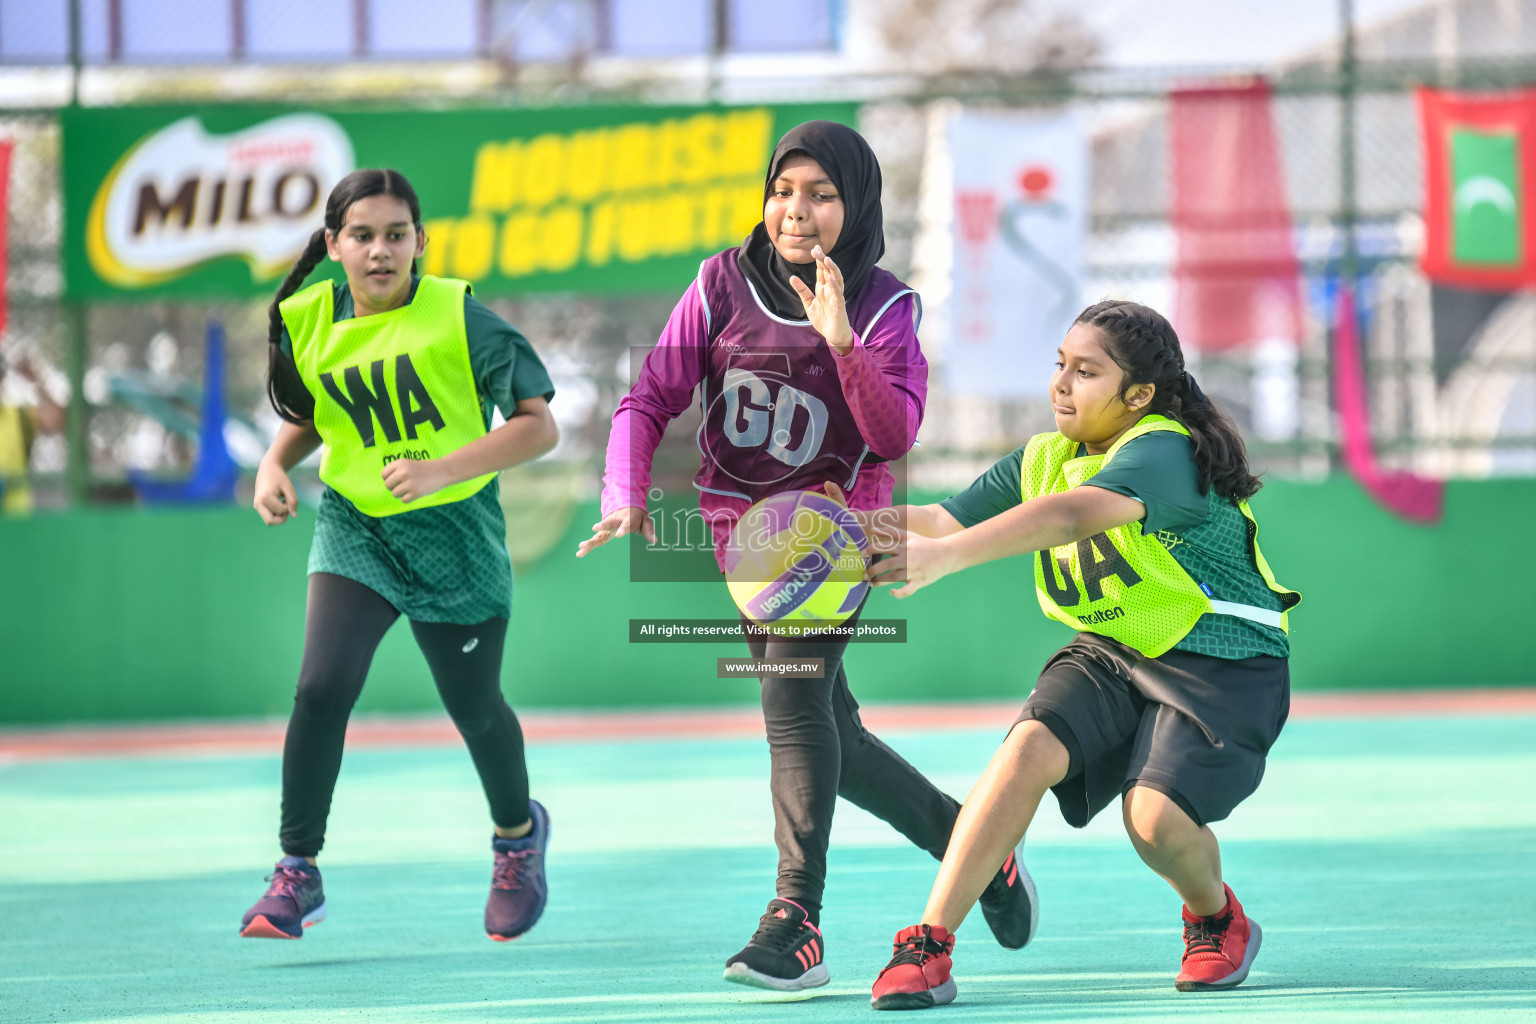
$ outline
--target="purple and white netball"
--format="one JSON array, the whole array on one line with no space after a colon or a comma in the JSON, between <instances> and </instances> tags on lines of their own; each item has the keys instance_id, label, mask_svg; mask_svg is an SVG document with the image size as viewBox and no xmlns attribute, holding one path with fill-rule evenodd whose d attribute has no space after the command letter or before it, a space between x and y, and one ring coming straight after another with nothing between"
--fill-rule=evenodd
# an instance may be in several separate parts
<instances>
[{"instance_id":1,"label":"purple and white netball","mask_svg":"<svg viewBox=\"0 0 1536 1024\"><path fill-rule=\"evenodd\" d=\"M853 513L844 504L819 491L788 491L768 497L749 508L735 525L723 560L730 594L745 615L760 626L793 622L800 630L823 629L843 623L858 608L869 587L864 578L866 538Z\"/></svg>"}]
</instances>

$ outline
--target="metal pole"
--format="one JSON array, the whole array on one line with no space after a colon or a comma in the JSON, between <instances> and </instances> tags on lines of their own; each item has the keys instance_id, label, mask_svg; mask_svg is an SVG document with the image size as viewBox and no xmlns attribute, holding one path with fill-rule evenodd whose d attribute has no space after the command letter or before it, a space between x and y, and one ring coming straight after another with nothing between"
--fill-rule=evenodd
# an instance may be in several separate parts
<instances>
[{"instance_id":1,"label":"metal pole","mask_svg":"<svg viewBox=\"0 0 1536 1024\"><path fill-rule=\"evenodd\" d=\"M70 107L79 105L80 82L82 71L82 53L81 0L70 0L69 5L70 58L71 66Z\"/></svg>"},{"instance_id":2,"label":"metal pole","mask_svg":"<svg viewBox=\"0 0 1536 1024\"><path fill-rule=\"evenodd\" d=\"M720 101L722 89L722 61L729 47L729 0L713 0L711 44L708 59L707 102L715 103Z\"/></svg>"},{"instance_id":3,"label":"metal pole","mask_svg":"<svg viewBox=\"0 0 1536 1024\"><path fill-rule=\"evenodd\" d=\"M122 0L106 0L107 10L107 37L108 61L114 63L121 62L123 55L123 17Z\"/></svg>"},{"instance_id":4,"label":"metal pole","mask_svg":"<svg viewBox=\"0 0 1536 1024\"><path fill-rule=\"evenodd\" d=\"M1355 231L1357 218L1356 143L1356 113L1357 65L1353 12L1354 0L1340 0L1339 7L1342 31L1339 82L1340 120L1340 224L1343 245L1339 270L1340 285L1353 287L1358 269L1358 257Z\"/></svg>"},{"instance_id":5,"label":"metal pole","mask_svg":"<svg viewBox=\"0 0 1536 1024\"><path fill-rule=\"evenodd\" d=\"M368 0L353 0L352 9L353 53L354 58L362 58L367 56L370 39Z\"/></svg>"},{"instance_id":6,"label":"metal pole","mask_svg":"<svg viewBox=\"0 0 1536 1024\"><path fill-rule=\"evenodd\" d=\"M246 48L247 44L246 33L246 5L245 0L228 0L228 9L230 20L230 46L232 58L236 61L243 61L246 57Z\"/></svg>"},{"instance_id":7,"label":"metal pole","mask_svg":"<svg viewBox=\"0 0 1536 1024\"><path fill-rule=\"evenodd\" d=\"M86 309L78 299L66 299L64 303L66 326L66 370L70 385L70 392L66 420L67 461L66 468L66 487L70 504L83 504L88 500L91 471L89 457L88 430L89 408L84 391L84 380L86 368Z\"/></svg>"},{"instance_id":8,"label":"metal pole","mask_svg":"<svg viewBox=\"0 0 1536 1024\"><path fill-rule=\"evenodd\" d=\"M1341 38L1339 86L1340 121L1339 153L1339 217L1342 245L1337 276L1338 311L1346 308L1343 299L1347 293L1350 300L1347 309L1352 311L1355 345L1363 349L1357 328L1360 323L1359 297L1357 288L1358 256L1355 232L1357 216L1355 130L1357 75L1353 10L1353 0L1340 0ZM1339 396L1335 391L1333 372L1336 367L1338 335L1330 335L1329 364L1329 389L1332 407L1338 408ZM1334 323L1333 331L1342 332L1342 323Z\"/></svg>"},{"instance_id":9,"label":"metal pole","mask_svg":"<svg viewBox=\"0 0 1536 1024\"><path fill-rule=\"evenodd\" d=\"M66 298L62 302L66 331L66 369L70 391L65 423L67 451L66 476L67 497L71 504L84 504L88 498L91 473L89 457L88 428L89 407L83 391L87 357L86 310L79 300ZM71 80L69 108L79 108L83 62L81 0L69 0Z\"/></svg>"},{"instance_id":10,"label":"metal pole","mask_svg":"<svg viewBox=\"0 0 1536 1024\"><path fill-rule=\"evenodd\" d=\"M490 59L492 55L492 48L494 13L494 0L481 0L476 6L476 47L478 55L483 59Z\"/></svg>"}]
</instances>

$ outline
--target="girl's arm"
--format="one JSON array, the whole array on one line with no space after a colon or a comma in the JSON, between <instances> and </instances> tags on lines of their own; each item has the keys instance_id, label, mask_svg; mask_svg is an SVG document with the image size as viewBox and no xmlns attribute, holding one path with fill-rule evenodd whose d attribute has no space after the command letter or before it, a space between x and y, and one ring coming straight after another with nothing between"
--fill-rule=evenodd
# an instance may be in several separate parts
<instances>
[{"instance_id":1,"label":"girl's arm","mask_svg":"<svg viewBox=\"0 0 1536 1024\"><path fill-rule=\"evenodd\" d=\"M287 471L312 454L320 445L321 440L312 423L298 425L285 420L257 470L253 506L267 525L279 525L297 513L297 498Z\"/></svg>"},{"instance_id":2,"label":"girl's arm","mask_svg":"<svg viewBox=\"0 0 1536 1024\"><path fill-rule=\"evenodd\" d=\"M921 506L903 505L871 510L849 510L868 537L882 531L893 538L902 532L909 532L932 538L944 537L960 531L964 528L941 503ZM828 482L823 485L826 493L846 506L847 498L836 484Z\"/></svg>"},{"instance_id":3,"label":"girl's arm","mask_svg":"<svg viewBox=\"0 0 1536 1024\"><path fill-rule=\"evenodd\" d=\"M940 504L921 506L899 505L895 511L905 515L905 530L930 538L939 538L960 532L964 528L954 516Z\"/></svg>"},{"instance_id":4,"label":"girl's arm","mask_svg":"<svg viewBox=\"0 0 1536 1024\"><path fill-rule=\"evenodd\" d=\"M1033 499L974 526L934 539L911 530L878 532L870 538L873 551L891 553L892 557L872 565L869 578L877 584L905 581L905 585L892 593L902 599L948 574L986 562L1072 543L1142 519L1147 511L1138 500L1101 488L1086 485L1064 493L1047 495Z\"/></svg>"},{"instance_id":5,"label":"girl's arm","mask_svg":"<svg viewBox=\"0 0 1536 1024\"><path fill-rule=\"evenodd\" d=\"M441 458L429 460L397 459L382 468L381 475L392 494L407 503L453 485L490 473L494 473L537 458L553 449L558 442L559 432L546 399L542 395L519 400L513 414L504 424Z\"/></svg>"},{"instance_id":6,"label":"girl's arm","mask_svg":"<svg viewBox=\"0 0 1536 1024\"><path fill-rule=\"evenodd\" d=\"M653 544L657 535L646 511L652 460L669 422L686 409L692 401L694 390L705 376L709 326L708 313L700 293L701 282L696 280L678 302L654 349L646 356L637 382L622 399L615 413L606 452L600 521L592 525L593 535L579 544L578 558L618 537L639 531Z\"/></svg>"}]
</instances>

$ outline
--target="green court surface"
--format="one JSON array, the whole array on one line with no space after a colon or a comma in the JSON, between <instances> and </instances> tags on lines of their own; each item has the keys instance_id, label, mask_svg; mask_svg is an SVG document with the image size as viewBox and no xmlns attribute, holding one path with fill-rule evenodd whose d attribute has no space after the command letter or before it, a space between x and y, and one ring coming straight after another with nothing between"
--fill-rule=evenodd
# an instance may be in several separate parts
<instances>
[{"instance_id":1,"label":"green court surface","mask_svg":"<svg viewBox=\"0 0 1536 1024\"><path fill-rule=\"evenodd\" d=\"M451 747L350 750L340 779L324 866L330 919L298 943L237 939L237 925L276 856L277 756L171 756L9 762L0 769L0 1020L35 1022L334 1022L873 1021L868 992L896 930L916 920L936 865L849 804L839 806L824 919L832 984L799 1002L721 983L722 962L746 940L772 891L774 861L762 739L707 738L534 744L529 751L535 792L553 813L549 911L534 932L510 945L488 942L479 925L491 862L483 803L466 753ZM1179 995L1171 986L1181 942L1177 899L1133 855L1112 811L1074 833L1047 801L1026 858L1042 892L1042 931L1029 949L1011 953L994 945L978 912L958 934L958 1002L923 1016L938 1021L1536 1021L1536 715L1295 719L1279 742L1260 792L1220 826L1227 877L1264 930L1264 946L1248 983L1231 993ZM885 738L950 791L962 796L1001 736L998 730L892 733Z\"/></svg>"}]
</instances>

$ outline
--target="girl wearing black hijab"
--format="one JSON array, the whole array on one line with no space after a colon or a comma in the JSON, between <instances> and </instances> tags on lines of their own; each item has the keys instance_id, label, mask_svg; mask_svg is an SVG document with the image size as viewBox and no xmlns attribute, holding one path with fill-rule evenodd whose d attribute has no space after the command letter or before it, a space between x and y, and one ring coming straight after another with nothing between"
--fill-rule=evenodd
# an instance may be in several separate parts
<instances>
[{"instance_id":1,"label":"girl wearing black hijab","mask_svg":"<svg viewBox=\"0 0 1536 1024\"><path fill-rule=\"evenodd\" d=\"M884 252L880 169L874 153L858 132L842 124L816 120L791 129L775 147L765 178L764 216L742 245L705 260L614 418L607 453L601 519L577 556L629 533L657 540L646 506L652 457L669 421L688 407L697 388L705 414L698 439L704 460L695 481L722 568L732 526L754 502L785 490L826 489L857 511L889 507L895 483L888 463L904 456L914 443L925 405L927 367L916 335L922 309L916 293L876 264ZM727 961L725 980L777 990L801 990L826 984L825 947L819 924L829 836L839 794L887 822L936 859L942 859L959 806L863 726L842 665L847 640L748 640L753 658L823 658L821 679L761 677L761 695L771 759L771 791L779 856L777 892L747 946ZM1030 878L1011 854L981 902L989 923L1002 944L1017 949L1030 939L1036 915Z\"/></svg>"}]
</instances>

